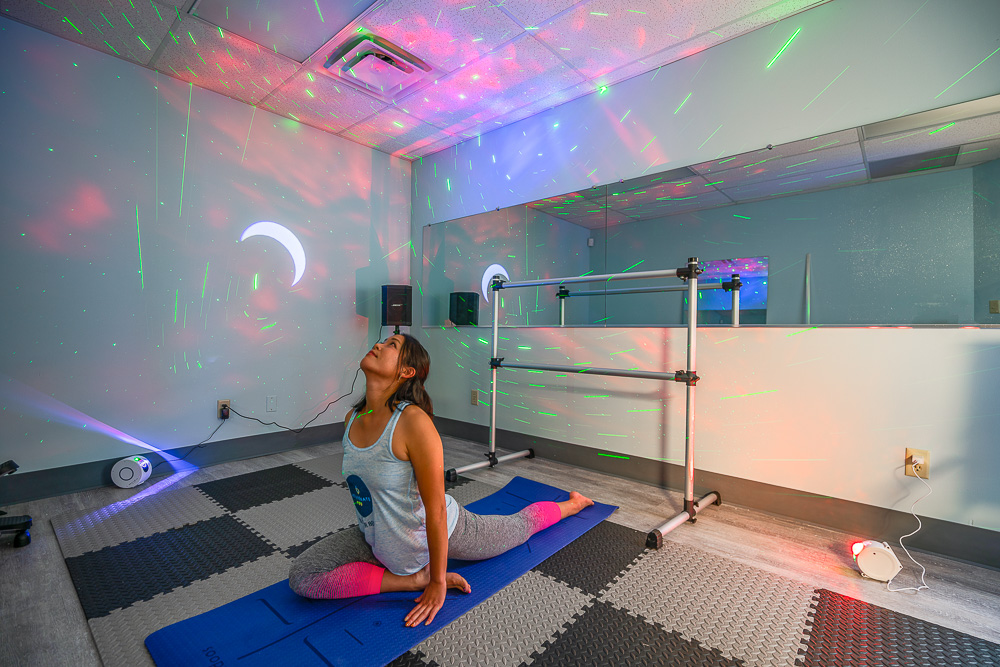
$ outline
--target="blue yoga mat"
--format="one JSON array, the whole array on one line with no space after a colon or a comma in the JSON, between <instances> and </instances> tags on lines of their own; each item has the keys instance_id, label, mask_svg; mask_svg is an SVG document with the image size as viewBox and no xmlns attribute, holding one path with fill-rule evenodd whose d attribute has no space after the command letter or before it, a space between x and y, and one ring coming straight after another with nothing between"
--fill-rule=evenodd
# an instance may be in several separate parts
<instances>
[{"instance_id":1,"label":"blue yoga mat","mask_svg":"<svg viewBox=\"0 0 1000 667\"><path fill-rule=\"evenodd\" d=\"M415 605L416 592L399 592L336 600L308 600L293 593L285 580L216 609L166 627L146 637L145 644L158 667L187 667L191 665L264 666L285 665L347 665L358 667L388 663L485 600L608 517L617 508L598 503L532 536L525 544L487 561L450 561L448 569L464 575L473 590L468 595L449 589L446 602L430 626L405 627L403 619ZM557 488L517 477L502 489L466 507L477 514L513 514L535 501L566 501L570 494Z\"/></svg>"}]
</instances>

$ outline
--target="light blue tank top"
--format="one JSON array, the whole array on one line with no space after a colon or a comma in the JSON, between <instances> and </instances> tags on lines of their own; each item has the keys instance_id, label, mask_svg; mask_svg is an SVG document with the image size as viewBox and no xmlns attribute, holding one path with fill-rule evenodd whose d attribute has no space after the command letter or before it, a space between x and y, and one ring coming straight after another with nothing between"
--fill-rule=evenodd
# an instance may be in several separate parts
<instances>
[{"instance_id":1,"label":"light blue tank top","mask_svg":"<svg viewBox=\"0 0 1000 667\"><path fill-rule=\"evenodd\" d=\"M391 450L392 437L400 415L410 403L400 402L379 438L371 447L358 448L349 439L350 428L357 415L353 415L347 426L343 440L344 452L342 472L352 495L359 525L376 558L394 574L404 575L416 573L429 563L429 552L427 544L425 510L420 496L414 471L410 462L398 459ZM449 537L457 522L459 505L451 496L445 495Z\"/></svg>"}]
</instances>

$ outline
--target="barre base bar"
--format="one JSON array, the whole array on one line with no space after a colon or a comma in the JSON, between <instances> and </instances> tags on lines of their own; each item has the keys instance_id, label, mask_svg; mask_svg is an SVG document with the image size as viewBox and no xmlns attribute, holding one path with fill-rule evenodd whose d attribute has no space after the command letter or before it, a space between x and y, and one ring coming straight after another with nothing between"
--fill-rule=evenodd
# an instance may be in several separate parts
<instances>
[{"instance_id":1,"label":"barre base bar","mask_svg":"<svg viewBox=\"0 0 1000 667\"><path fill-rule=\"evenodd\" d=\"M445 476L446 481L451 482L457 481L458 475L467 472L488 467L493 467L502 462L519 458L534 458L535 454L533 449L527 449L507 455L496 457L494 450L486 453L487 460L485 461L447 470Z\"/></svg>"},{"instance_id":2,"label":"barre base bar","mask_svg":"<svg viewBox=\"0 0 1000 667\"><path fill-rule=\"evenodd\" d=\"M692 504L690 508L683 511L659 527L654 529L648 533L646 543L647 548L653 548L658 549L662 547L663 540L663 536L682 524L688 521L695 521L697 514L709 504L722 505L721 496L718 492L714 491L704 496L696 502Z\"/></svg>"}]
</instances>

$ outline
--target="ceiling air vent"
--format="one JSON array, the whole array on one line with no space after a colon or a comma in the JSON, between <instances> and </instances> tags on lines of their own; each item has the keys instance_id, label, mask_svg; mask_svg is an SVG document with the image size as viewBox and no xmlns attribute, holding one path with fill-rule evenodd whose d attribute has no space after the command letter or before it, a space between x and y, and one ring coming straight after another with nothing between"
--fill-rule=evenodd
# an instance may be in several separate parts
<instances>
[{"instance_id":1,"label":"ceiling air vent","mask_svg":"<svg viewBox=\"0 0 1000 667\"><path fill-rule=\"evenodd\" d=\"M917 154L899 156L870 162L869 167L870 177L874 180L895 176L912 175L936 169L955 166L961 146L949 146L926 152Z\"/></svg>"},{"instance_id":2,"label":"ceiling air vent","mask_svg":"<svg viewBox=\"0 0 1000 667\"><path fill-rule=\"evenodd\" d=\"M377 35L364 31L352 31L346 39L339 35L329 42L310 58L310 62L315 69L320 72L387 102L391 102L437 78L441 73L432 66L404 49Z\"/></svg>"}]
</instances>

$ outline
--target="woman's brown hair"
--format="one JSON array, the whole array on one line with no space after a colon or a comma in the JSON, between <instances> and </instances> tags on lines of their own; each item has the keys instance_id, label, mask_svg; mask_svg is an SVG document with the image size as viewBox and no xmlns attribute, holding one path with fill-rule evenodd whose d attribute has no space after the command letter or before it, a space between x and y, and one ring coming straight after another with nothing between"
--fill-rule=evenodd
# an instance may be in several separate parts
<instances>
[{"instance_id":1,"label":"woman's brown hair","mask_svg":"<svg viewBox=\"0 0 1000 667\"><path fill-rule=\"evenodd\" d=\"M433 417L433 409L432 400L425 390L424 383L429 373L430 365L430 359L429 354L420 342L412 335L404 333L399 335L404 339L400 350L397 371L405 367L412 367L416 371L413 377L405 379L393 394L388 398L386 405L392 412L400 402L407 401L420 407L428 416ZM353 406L355 413L359 413L366 406L366 398L363 394L359 401Z\"/></svg>"}]
</instances>

